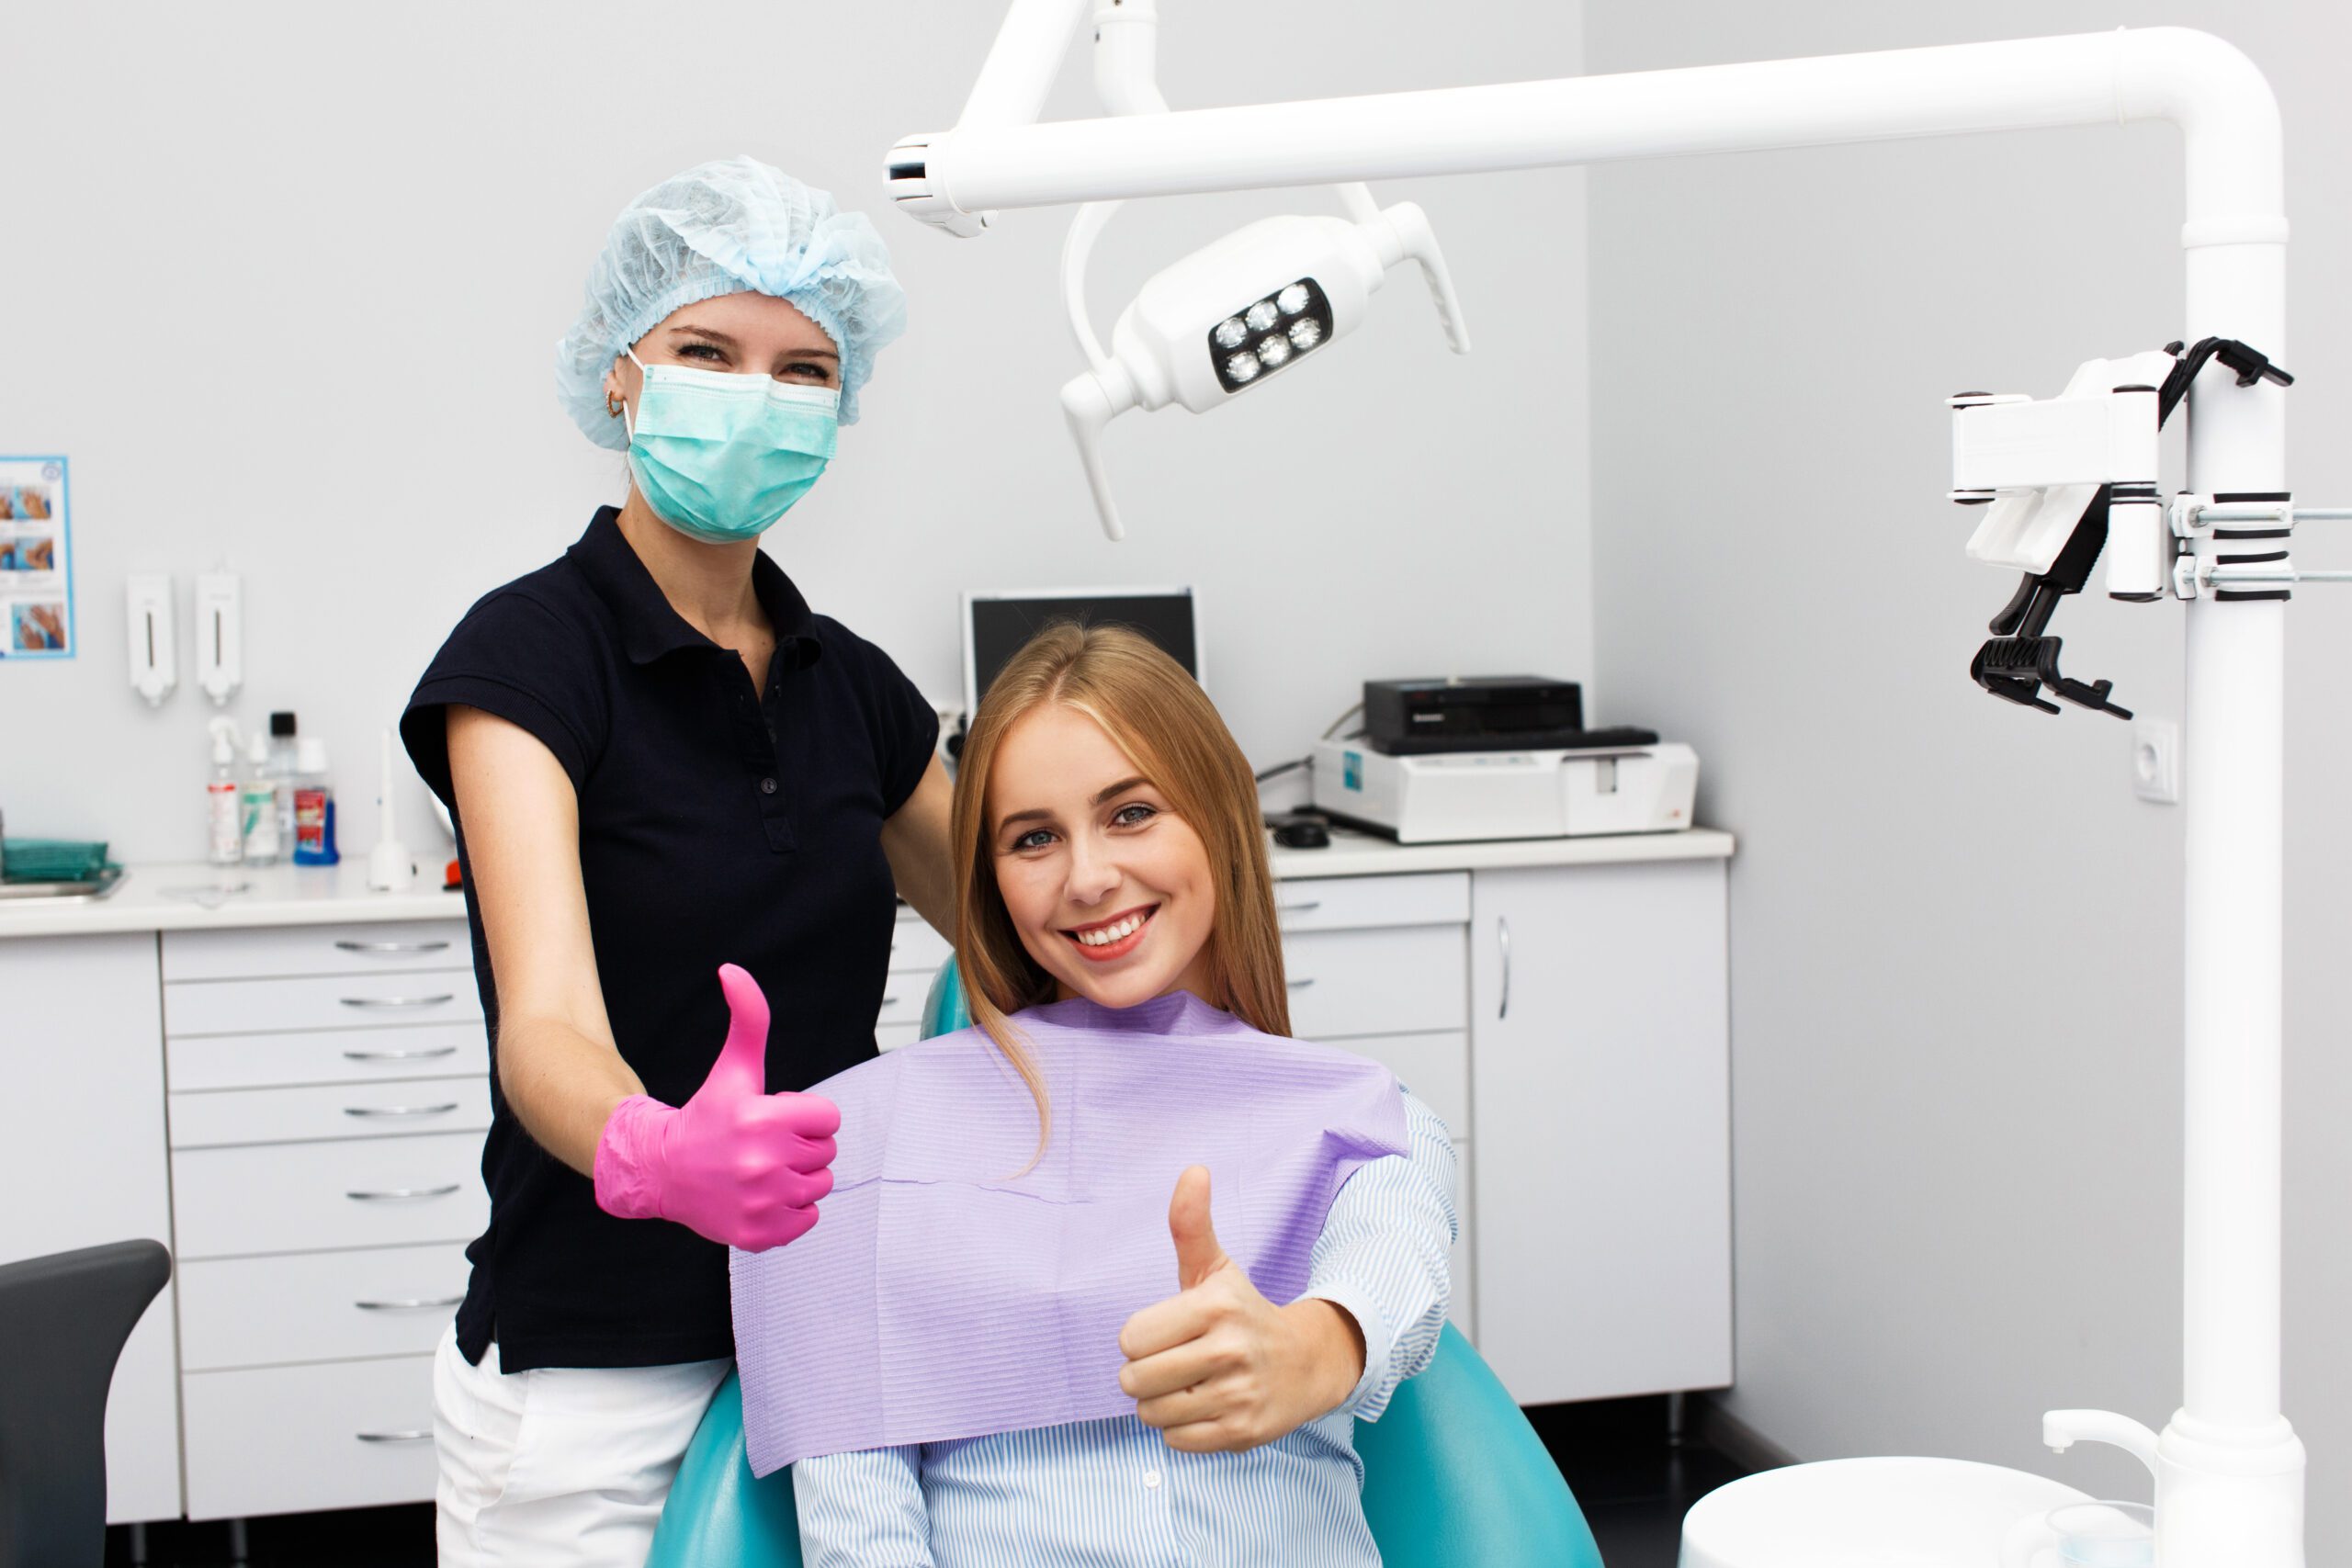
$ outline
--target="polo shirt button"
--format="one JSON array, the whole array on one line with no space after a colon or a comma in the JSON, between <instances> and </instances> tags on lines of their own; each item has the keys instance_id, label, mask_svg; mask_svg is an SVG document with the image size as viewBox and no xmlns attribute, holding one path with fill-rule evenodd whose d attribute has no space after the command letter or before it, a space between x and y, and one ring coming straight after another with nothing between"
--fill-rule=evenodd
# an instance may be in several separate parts
<instances>
[{"instance_id":1,"label":"polo shirt button","mask_svg":"<svg viewBox=\"0 0 2352 1568\"><path fill-rule=\"evenodd\" d=\"M764 795L773 795L777 790L777 781L773 777L764 777L760 782L760 790Z\"/></svg>"},{"instance_id":2,"label":"polo shirt button","mask_svg":"<svg viewBox=\"0 0 2352 1568\"><path fill-rule=\"evenodd\" d=\"M1154 1470L1146 1472L1143 1476L1143 1483L1147 1489L1157 1489L1161 1483L1162 1477L1159 1472Z\"/></svg>"}]
</instances>

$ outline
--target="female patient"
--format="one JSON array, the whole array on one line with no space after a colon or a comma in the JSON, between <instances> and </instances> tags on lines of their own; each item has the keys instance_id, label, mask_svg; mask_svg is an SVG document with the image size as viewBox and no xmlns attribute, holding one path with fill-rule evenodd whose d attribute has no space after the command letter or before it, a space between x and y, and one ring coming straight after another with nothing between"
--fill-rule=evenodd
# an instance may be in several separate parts
<instances>
[{"instance_id":1,"label":"female patient","mask_svg":"<svg viewBox=\"0 0 2352 1568\"><path fill-rule=\"evenodd\" d=\"M1058 626L1040 634L991 685L966 748L955 803L959 961L978 1029L905 1049L818 1086L843 1108L836 1189L810 1236L790 1249L736 1259L736 1316L754 1467L791 1462L808 1568L956 1568L967 1564L1378 1563L1363 1513L1352 1429L1430 1359L1447 1307L1454 1161L1446 1128L1373 1063L1291 1039L1279 933L1251 772L1204 693L1176 663L1133 632Z\"/></svg>"}]
</instances>

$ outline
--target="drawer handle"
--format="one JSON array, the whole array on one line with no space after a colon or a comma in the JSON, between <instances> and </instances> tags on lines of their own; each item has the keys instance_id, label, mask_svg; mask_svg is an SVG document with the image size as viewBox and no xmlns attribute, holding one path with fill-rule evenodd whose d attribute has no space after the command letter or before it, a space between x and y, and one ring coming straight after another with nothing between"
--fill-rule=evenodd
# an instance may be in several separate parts
<instances>
[{"instance_id":1,"label":"drawer handle","mask_svg":"<svg viewBox=\"0 0 2352 1568\"><path fill-rule=\"evenodd\" d=\"M1498 941L1500 962L1500 992L1498 1020L1507 1019L1510 992L1511 972L1511 954L1510 931L1506 918L1498 917Z\"/></svg>"},{"instance_id":2,"label":"drawer handle","mask_svg":"<svg viewBox=\"0 0 2352 1568\"><path fill-rule=\"evenodd\" d=\"M345 1115L364 1118L425 1116L444 1114L459 1109L459 1102L451 1101L435 1105L410 1107L345 1107Z\"/></svg>"},{"instance_id":3,"label":"drawer handle","mask_svg":"<svg viewBox=\"0 0 2352 1568\"><path fill-rule=\"evenodd\" d=\"M418 1298L379 1301L357 1301L353 1303L357 1309L369 1312L440 1309L454 1307L462 1303L464 1297L460 1294L441 1298Z\"/></svg>"},{"instance_id":4,"label":"drawer handle","mask_svg":"<svg viewBox=\"0 0 2352 1568\"><path fill-rule=\"evenodd\" d=\"M365 1201L413 1200L436 1198L456 1193L461 1190L462 1183L452 1183L431 1188L386 1190L374 1191L350 1190L345 1194L350 1200Z\"/></svg>"},{"instance_id":5,"label":"drawer handle","mask_svg":"<svg viewBox=\"0 0 2352 1568\"><path fill-rule=\"evenodd\" d=\"M427 1007L444 1004L455 999L453 994L445 993L425 997L403 998L355 998L347 997L340 998L343 1005L357 1008L410 1008Z\"/></svg>"},{"instance_id":6,"label":"drawer handle","mask_svg":"<svg viewBox=\"0 0 2352 1568\"><path fill-rule=\"evenodd\" d=\"M345 1058L355 1061L401 1061L443 1057L456 1054L458 1047L453 1044L432 1048L410 1050L375 1051L356 1051L347 1050L342 1053Z\"/></svg>"},{"instance_id":7,"label":"drawer handle","mask_svg":"<svg viewBox=\"0 0 2352 1568\"><path fill-rule=\"evenodd\" d=\"M434 1434L429 1430L407 1430L375 1432L363 1431L355 1434L358 1440L369 1443L412 1443L432 1441Z\"/></svg>"},{"instance_id":8,"label":"drawer handle","mask_svg":"<svg viewBox=\"0 0 2352 1568\"><path fill-rule=\"evenodd\" d=\"M1288 989L1296 990L1311 987L1316 981L1313 976L1290 979L1287 983Z\"/></svg>"},{"instance_id":9,"label":"drawer handle","mask_svg":"<svg viewBox=\"0 0 2352 1568\"><path fill-rule=\"evenodd\" d=\"M886 995L881 1000L880 1006L887 1008L897 1004L900 998L895 996Z\"/></svg>"},{"instance_id":10,"label":"drawer handle","mask_svg":"<svg viewBox=\"0 0 2352 1568\"><path fill-rule=\"evenodd\" d=\"M1319 898L1289 903L1278 903L1277 908L1278 913L1304 913L1318 909L1323 904Z\"/></svg>"},{"instance_id":11,"label":"drawer handle","mask_svg":"<svg viewBox=\"0 0 2352 1568\"><path fill-rule=\"evenodd\" d=\"M425 954L446 951L451 944L446 940L405 942L362 942L338 939L334 945L339 950L349 953L390 955Z\"/></svg>"}]
</instances>

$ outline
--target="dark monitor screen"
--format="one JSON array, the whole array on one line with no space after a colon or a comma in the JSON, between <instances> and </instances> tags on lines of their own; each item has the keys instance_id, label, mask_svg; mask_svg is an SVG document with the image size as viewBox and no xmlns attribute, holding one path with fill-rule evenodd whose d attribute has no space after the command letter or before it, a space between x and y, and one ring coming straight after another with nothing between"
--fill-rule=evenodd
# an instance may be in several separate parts
<instances>
[{"instance_id":1,"label":"dark monitor screen","mask_svg":"<svg viewBox=\"0 0 2352 1568\"><path fill-rule=\"evenodd\" d=\"M1004 665L1038 630L1057 620L1070 620L1084 625L1124 625L1144 634L1199 680L1203 675L1192 591L1188 588L1061 591L1029 593L967 593L965 600L965 698L968 716Z\"/></svg>"}]
</instances>

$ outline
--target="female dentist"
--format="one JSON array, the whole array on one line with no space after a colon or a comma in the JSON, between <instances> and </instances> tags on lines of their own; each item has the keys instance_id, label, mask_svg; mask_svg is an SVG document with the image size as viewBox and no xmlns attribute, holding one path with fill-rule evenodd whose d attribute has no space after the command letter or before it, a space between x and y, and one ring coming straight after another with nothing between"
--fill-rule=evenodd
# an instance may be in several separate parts
<instances>
[{"instance_id":1,"label":"female dentist","mask_svg":"<svg viewBox=\"0 0 2352 1568\"><path fill-rule=\"evenodd\" d=\"M554 563L491 592L453 630L413 695L401 733L420 773L453 810L492 1061L492 1118L481 1165L492 1204L464 1300L436 1357L437 1539L443 1568L502 1563L641 1565L678 1461L732 1355L727 1247L779 1247L808 1230L829 1183L837 1114L824 1100L790 1092L870 1057L899 892L943 932L951 930L947 778L933 754L933 710L887 655L809 605L756 541L819 479L880 347L903 331L904 299L871 223L773 168L743 158L697 166L640 195L614 224L557 361L561 402L593 441L628 453L629 491ZM782 1010L771 1040L761 990Z\"/></svg>"}]
</instances>

